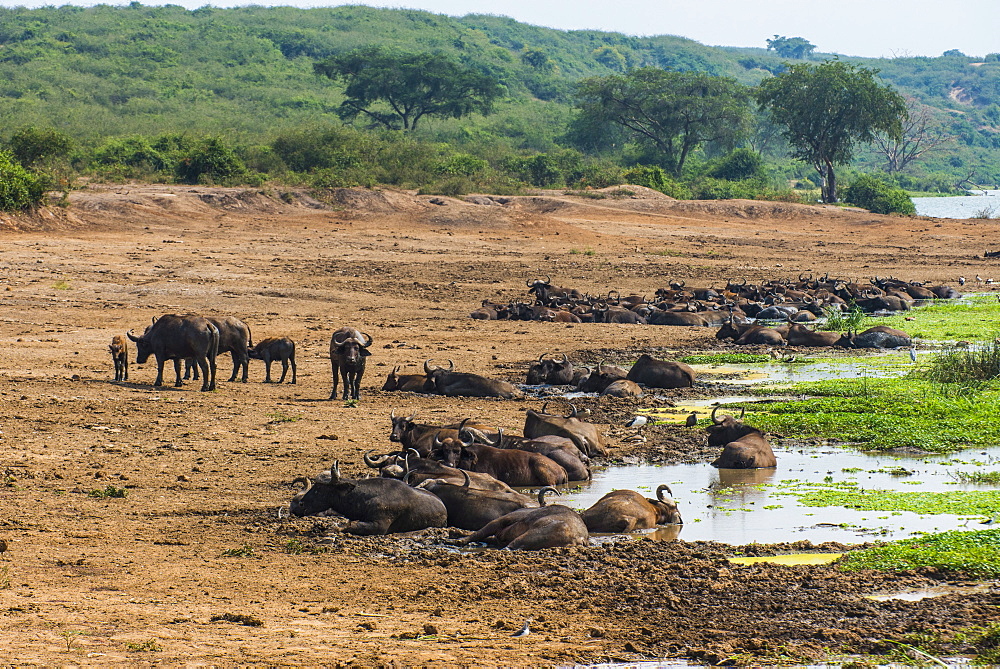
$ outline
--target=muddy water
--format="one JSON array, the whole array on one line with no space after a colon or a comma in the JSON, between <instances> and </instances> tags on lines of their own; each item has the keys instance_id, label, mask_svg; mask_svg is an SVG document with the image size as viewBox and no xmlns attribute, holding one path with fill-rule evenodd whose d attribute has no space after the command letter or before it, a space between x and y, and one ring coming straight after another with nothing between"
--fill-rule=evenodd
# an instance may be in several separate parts
<instances>
[{"instance_id":1,"label":"muddy water","mask_svg":"<svg viewBox=\"0 0 1000 669\"><path fill-rule=\"evenodd\" d=\"M750 364L740 365L699 365L693 366L699 377L719 383L729 384L738 386L745 385L772 384L783 386L803 382L821 381L831 379L889 377L903 376L911 370L913 365L908 352L904 354L895 353L886 355L872 356L878 363L854 360L840 362L834 361Z\"/></svg>"},{"instance_id":2,"label":"muddy water","mask_svg":"<svg viewBox=\"0 0 1000 669\"><path fill-rule=\"evenodd\" d=\"M579 509L587 508L610 490L629 488L653 498L658 484L669 484L685 521L684 525L658 529L648 533L655 539L710 540L733 544L788 542L801 540L855 542L876 539L899 539L921 532L937 532L961 528L978 529L980 519L949 515L923 515L910 512L867 512L837 507L806 507L799 504L796 497L785 493L802 483L855 482L862 489L927 492L986 489L995 487L956 483L951 474L956 471L975 471L1000 461L1000 449L964 452L950 456L912 457L867 454L833 449L774 449L779 462L776 469L740 470L719 470L707 464L662 466L648 465L611 467L595 470L592 482L566 490L558 502Z\"/></svg>"}]
</instances>

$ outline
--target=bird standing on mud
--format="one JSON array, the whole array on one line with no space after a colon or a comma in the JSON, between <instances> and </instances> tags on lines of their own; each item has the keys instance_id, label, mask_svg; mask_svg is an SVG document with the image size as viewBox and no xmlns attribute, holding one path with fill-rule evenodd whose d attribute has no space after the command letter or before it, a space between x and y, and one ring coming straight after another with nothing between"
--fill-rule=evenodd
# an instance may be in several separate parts
<instances>
[{"instance_id":1,"label":"bird standing on mud","mask_svg":"<svg viewBox=\"0 0 1000 669\"><path fill-rule=\"evenodd\" d=\"M698 415L696 411L694 411L689 415L688 415L685 421L685 427L693 427L697 425L698 418L697 417Z\"/></svg>"}]
</instances>

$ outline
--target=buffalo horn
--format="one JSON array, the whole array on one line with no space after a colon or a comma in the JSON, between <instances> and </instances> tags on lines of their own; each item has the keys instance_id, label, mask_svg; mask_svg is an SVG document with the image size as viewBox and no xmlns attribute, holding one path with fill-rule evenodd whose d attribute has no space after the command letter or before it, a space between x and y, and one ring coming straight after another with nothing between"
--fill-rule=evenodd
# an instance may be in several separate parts
<instances>
[{"instance_id":1,"label":"buffalo horn","mask_svg":"<svg viewBox=\"0 0 1000 669\"><path fill-rule=\"evenodd\" d=\"M340 480L341 474L339 468L339 461L335 460L331 469L331 483L335 483Z\"/></svg>"},{"instance_id":2,"label":"buffalo horn","mask_svg":"<svg viewBox=\"0 0 1000 669\"><path fill-rule=\"evenodd\" d=\"M300 482L305 484L305 488L301 491L302 493L306 492L310 489L312 485L312 481L308 478L304 477L299 477L292 481L292 486Z\"/></svg>"},{"instance_id":3,"label":"buffalo horn","mask_svg":"<svg viewBox=\"0 0 1000 669\"><path fill-rule=\"evenodd\" d=\"M745 407L741 407L741 412L739 418L736 420L742 420L745 414Z\"/></svg>"},{"instance_id":4,"label":"buffalo horn","mask_svg":"<svg viewBox=\"0 0 1000 669\"><path fill-rule=\"evenodd\" d=\"M343 330L339 330L333 334L333 342L338 346L344 344L347 340L349 333ZM338 335L343 335L344 337L343 339L339 338Z\"/></svg>"},{"instance_id":5,"label":"buffalo horn","mask_svg":"<svg viewBox=\"0 0 1000 669\"><path fill-rule=\"evenodd\" d=\"M564 353L559 354L562 356L561 364L566 364L568 361L568 356Z\"/></svg>"},{"instance_id":6,"label":"buffalo horn","mask_svg":"<svg viewBox=\"0 0 1000 669\"><path fill-rule=\"evenodd\" d=\"M427 359L424 364L424 368L425 374L426 374L430 375L431 371L429 364L431 361L431 359Z\"/></svg>"},{"instance_id":7,"label":"buffalo horn","mask_svg":"<svg viewBox=\"0 0 1000 669\"><path fill-rule=\"evenodd\" d=\"M540 413L548 415L546 410L548 402L547 401L543 403L543 406Z\"/></svg>"},{"instance_id":8,"label":"buffalo horn","mask_svg":"<svg viewBox=\"0 0 1000 669\"><path fill-rule=\"evenodd\" d=\"M570 405L570 413L563 417L566 418L574 418L576 417L578 412L577 411L576 407L571 402Z\"/></svg>"},{"instance_id":9,"label":"buffalo horn","mask_svg":"<svg viewBox=\"0 0 1000 669\"><path fill-rule=\"evenodd\" d=\"M551 492L557 495L561 495L561 493L555 488L551 486L547 486L542 488L538 491L538 496L539 506L542 507L546 506L544 498L546 492Z\"/></svg>"},{"instance_id":10,"label":"buffalo horn","mask_svg":"<svg viewBox=\"0 0 1000 669\"><path fill-rule=\"evenodd\" d=\"M717 405L713 409L711 415L711 419L714 425L720 425L723 421L717 418L716 414L720 407L721 406Z\"/></svg>"},{"instance_id":11,"label":"buffalo horn","mask_svg":"<svg viewBox=\"0 0 1000 669\"><path fill-rule=\"evenodd\" d=\"M549 286L551 281L549 276L547 274L544 281L544 285Z\"/></svg>"},{"instance_id":12,"label":"buffalo horn","mask_svg":"<svg viewBox=\"0 0 1000 669\"><path fill-rule=\"evenodd\" d=\"M361 332L360 334L367 339L367 343L359 340L359 343L362 347L367 349L373 342L372 338L368 333Z\"/></svg>"},{"instance_id":13,"label":"buffalo horn","mask_svg":"<svg viewBox=\"0 0 1000 669\"><path fill-rule=\"evenodd\" d=\"M668 501L663 499L662 493L665 489L668 494L669 494L672 502L673 495L671 490L669 486L665 484L661 484L656 491L656 496L658 500L662 502Z\"/></svg>"},{"instance_id":14,"label":"buffalo horn","mask_svg":"<svg viewBox=\"0 0 1000 669\"><path fill-rule=\"evenodd\" d=\"M539 356L538 363L542 363L543 361L543 360L548 353L544 353Z\"/></svg>"},{"instance_id":15,"label":"buffalo horn","mask_svg":"<svg viewBox=\"0 0 1000 669\"><path fill-rule=\"evenodd\" d=\"M378 459L373 459L370 455L374 449L366 451L363 455L363 460L368 467L377 469L385 465L385 464L392 456L390 453L382 456Z\"/></svg>"},{"instance_id":16,"label":"buffalo horn","mask_svg":"<svg viewBox=\"0 0 1000 669\"><path fill-rule=\"evenodd\" d=\"M464 478L463 482L462 487L469 488L470 486L470 478L468 474L465 470L459 470L461 471Z\"/></svg>"},{"instance_id":17,"label":"buffalo horn","mask_svg":"<svg viewBox=\"0 0 1000 669\"><path fill-rule=\"evenodd\" d=\"M394 407L391 411L390 415L390 419L393 420L395 420L395 410Z\"/></svg>"},{"instance_id":18,"label":"buffalo horn","mask_svg":"<svg viewBox=\"0 0 1000 669\"><path fill-rule=\"evenodd\" d=\"M139 342L139 338L135 337L132 333L133 332L131 329L126 333L128 338L135 342Z\"/></svg>"}]
</instances>

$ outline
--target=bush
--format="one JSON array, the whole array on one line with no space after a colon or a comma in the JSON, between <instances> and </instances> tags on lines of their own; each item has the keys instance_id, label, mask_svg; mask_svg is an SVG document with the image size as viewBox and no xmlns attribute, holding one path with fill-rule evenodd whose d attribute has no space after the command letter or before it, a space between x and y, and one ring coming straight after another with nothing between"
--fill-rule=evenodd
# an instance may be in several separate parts
<instances>
[{"instance_id":1,"label":"bush","mask_svg":"<svg viewBox=\"0 0 1000 669\"><path fill-rule=\"evenodd\" d=\"M102 165L115 166L124 166L135 168L139 171L150 172L160 171L166 168L168 162L161 153L151 145L148 138L138 136L125 138L111 138L94 151L94 161Z\"/></svg>"},{"instance_id":2,"label":"bush","mask_svg":"<svg viewBox=\"0 0 1000 669\"><path fill-rule=\"evenodd\" d=\"M852 184L843 190L842 199L848 203L865 208L874 213L885 214L895 213L906 215L915 215L915 208L911 200L905 191L896 185L872 175L860 175Z\"/></svg>"},{"instance_id":3,"label":"bush","mask_svg":"<svg viewBox=\"0 0 1000 669\"><path fill-rule=\"evenodd\" d=\"M671 179L660 166L652 166L640 165L630 169L623 174L623 179L628 183L644 186L658 191L677 199L691 199L691 192L686 186Z\"/></svg>"},{"instance_id":4,"label":"bush","mask_svg":"<svg viewBox=\"0 0 1000 669\"><path fill-rule=\"evenodd\" d=\"M759 153L748 148L739 148L723 157L707 172L707 176L711 178L736 181L759 177L763 175L764 160Z\"/></svg>"},{"instance_id":5,"label":"bush","mask_svg":"<svg viewBox=\"0 0 1000 669\"><path fill-rule=\"evenodd\" d=\"M45 159L62 158L67 157L74 145L70 137L52 128L36 128L30 125L15 132L11 138L10 143L12 154L23 166L30 166Z\"/></svg>"},{"instance_id":6,"label":"bush","mask_svg":"<svg viewBox=\"0 0 1000 669\"><path fill-rule=\"evenodd\" d=\"M229 181L245 175L247 170L244 164L228 146L224 145L220 138L207 138L196 147L185 157L181 159L176 169L177 176L182 180L188 183L216 183Z\"/></svg>"},{"instance_id":7,"label":"bush","mask_svg":"<svg viewBox=\"0 0 1000 669\"><path fill-rule=\"evenodd\" d=\"M23 166L14 161L10 153L0 151L0 211L16 211L23 210L41 203L44 197L45 187L43 180L27 171Z\"/></svg>"}]
</instances>

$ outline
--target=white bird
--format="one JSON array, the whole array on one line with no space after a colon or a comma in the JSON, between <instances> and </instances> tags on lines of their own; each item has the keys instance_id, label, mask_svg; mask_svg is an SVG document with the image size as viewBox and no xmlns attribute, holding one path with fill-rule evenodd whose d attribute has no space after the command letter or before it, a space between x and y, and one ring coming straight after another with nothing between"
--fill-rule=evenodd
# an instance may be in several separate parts
<instances>
[{"instance_id":1,"label":"white bird","mask_svg":"<svg viewBox=\"0 0 1000 669\"><path fill-rule=\"evenodd\" d=\"M958 279L960 286L964 286L966 282L966 280L964 276L960 276Z\"/></svg>"},{"instance_id":2,"label":"white bird","mask_svg":"<svg viewBox=\"0 0 1000 669\"><path fill-rule=\"evenodd\" d=\"M628 422L625 426L628 427L638 427L644 425L648 422L648 416L636 416Z\"/></svg>"},{"instance_id":3,"label":"white bird","mask_svg":"<svg viewBox=\"0 0 1000 669\"><path fill-rule=\"evenodd\" d=\"M512 634L512 638L522 638L527 636L531 633L530 624L533 618L527 618L524 623L520 630Z\"/></svg>"}]
</instances>

